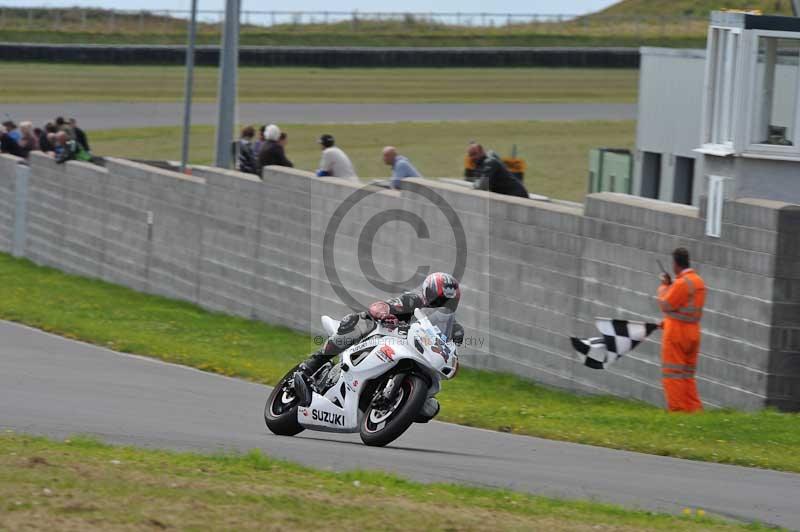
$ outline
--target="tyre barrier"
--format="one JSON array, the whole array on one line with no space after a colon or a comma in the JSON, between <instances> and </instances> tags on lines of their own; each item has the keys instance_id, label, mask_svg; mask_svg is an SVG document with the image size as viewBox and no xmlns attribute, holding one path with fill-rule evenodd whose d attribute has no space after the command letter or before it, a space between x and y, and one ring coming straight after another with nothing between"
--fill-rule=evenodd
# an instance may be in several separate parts
<instances>
[{"instance_id":1,"label":"tyre barrier","mask_svg":"<svg viewBox=\"0 0 800 532\"><path fill-rule=\"evenodd\" d=\"M578 67L601 68L639 68L639 50L635 48L571 48L561 47L539 48L402 48L241 46L239 60L241 66L375 67ZM181 65L185 63L185 46L157 45L113 45L35 44L0 43L0 61L37 61L98 64L136 64ZM219 64L219 46L197 46L195 64L213 66Z\"/></svg>"}]
</instances>

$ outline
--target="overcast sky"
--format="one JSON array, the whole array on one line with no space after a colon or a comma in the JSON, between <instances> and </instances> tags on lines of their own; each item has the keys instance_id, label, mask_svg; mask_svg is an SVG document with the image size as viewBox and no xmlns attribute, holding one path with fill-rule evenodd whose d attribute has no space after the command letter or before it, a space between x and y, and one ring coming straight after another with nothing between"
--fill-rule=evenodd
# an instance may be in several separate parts
<instances>
[{"instance_id":1,"label":"overcast sky","mask_svg":"<svg viewBox=\"0 0 800 532\"><path fill-rule=\"evenodd\" d=\"M349 11L355 9L366 11L440 12L449 11L474 12L549 13L570 14L581 14L597 10L614 3L616 0L502 0L498 2L489 3L484 0L438 0L434 4L428 0L405 0L400 3L387 0L347 0L341 3L324 0L294 0L290 2L269 2L253 0L242 0L244 10L268 10L292 11L296 10L317 11ZM189 0L139 0L135 2L124 0L4 0L3 5L16 7L39 6L49 7L60 6L84 6L125 9L188 9L191 5ZM199 0L200 9L221 9L225 0Z\"/></svg>"}]
</instances>

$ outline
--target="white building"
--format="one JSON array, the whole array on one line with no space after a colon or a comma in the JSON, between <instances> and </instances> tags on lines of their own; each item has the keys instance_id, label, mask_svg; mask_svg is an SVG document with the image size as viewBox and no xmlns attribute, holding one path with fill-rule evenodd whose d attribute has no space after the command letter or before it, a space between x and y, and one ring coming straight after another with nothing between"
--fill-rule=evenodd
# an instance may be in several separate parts
<instances>
[{"instance_id":1,"label":"white building","mask_svg":"<svg viewBox=\"0 0 800 532\"><path fill-rule=\"evenodd\" d=\"M686 50L643 48L640 79L639 117L633 191L636 195L697 205L701 196L711 196L719 201L723 198L752 197L800 204L800 19L724 12L713 12L706 50Z\"/></svg>"}]
</instances>

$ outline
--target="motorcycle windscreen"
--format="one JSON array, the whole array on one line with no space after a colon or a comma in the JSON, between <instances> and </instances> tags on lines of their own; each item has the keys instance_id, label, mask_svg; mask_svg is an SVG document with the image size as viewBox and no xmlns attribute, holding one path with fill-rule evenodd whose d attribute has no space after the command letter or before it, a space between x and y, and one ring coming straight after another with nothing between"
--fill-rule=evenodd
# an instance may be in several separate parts
<instances>
[{"instance_id":1,"label":"motorcycle windscreen","mask_svg":"<svg viewBox=\"0 0 800 532\"><path fill-rule=\"evenodd\" d=\"M446 342L451 340L455 321L455 315L451 310L444 308L424 308L426 309L421 309L433 326L437 328L443 337L443 341Z\"/></svg>"}]
</instances>

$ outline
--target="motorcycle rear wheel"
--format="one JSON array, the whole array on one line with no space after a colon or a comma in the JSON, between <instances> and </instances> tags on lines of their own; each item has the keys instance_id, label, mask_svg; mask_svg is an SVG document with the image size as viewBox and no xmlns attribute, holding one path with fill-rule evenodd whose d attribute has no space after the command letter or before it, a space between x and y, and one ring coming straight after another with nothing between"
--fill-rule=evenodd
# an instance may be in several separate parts
<instances>
[{"instance_id":1,"label":"motorcycle rear wheel","mask_svg":"<svg viewBox=\"0 0 800 532\"><path fill-rule=\"evenodd\" d=\"M297 421L297 400L283 388L286 382L294 377L297 367L295 367L282 378L280 382L276 385L269 396L265 406L264 417L266 425L270 431L277 435L288 436L293 436L305 430Z\"/></svg>"},{"instance_id":2,"label":"motorcycle rear wheel","mask_svg":"<svg viewBox=\"0 0 800 532\"><path fill-rule=\"evenodd\" d=\"M360 435L363 443L369 446L385 446L399 437L413 424L414 420L420 411L427 397L428 391L427 383L417 375L409 374L403 379L394 405L385 410L379 410L370 405L365 412L360 428Z\"/></svg>"}]
</instances>

